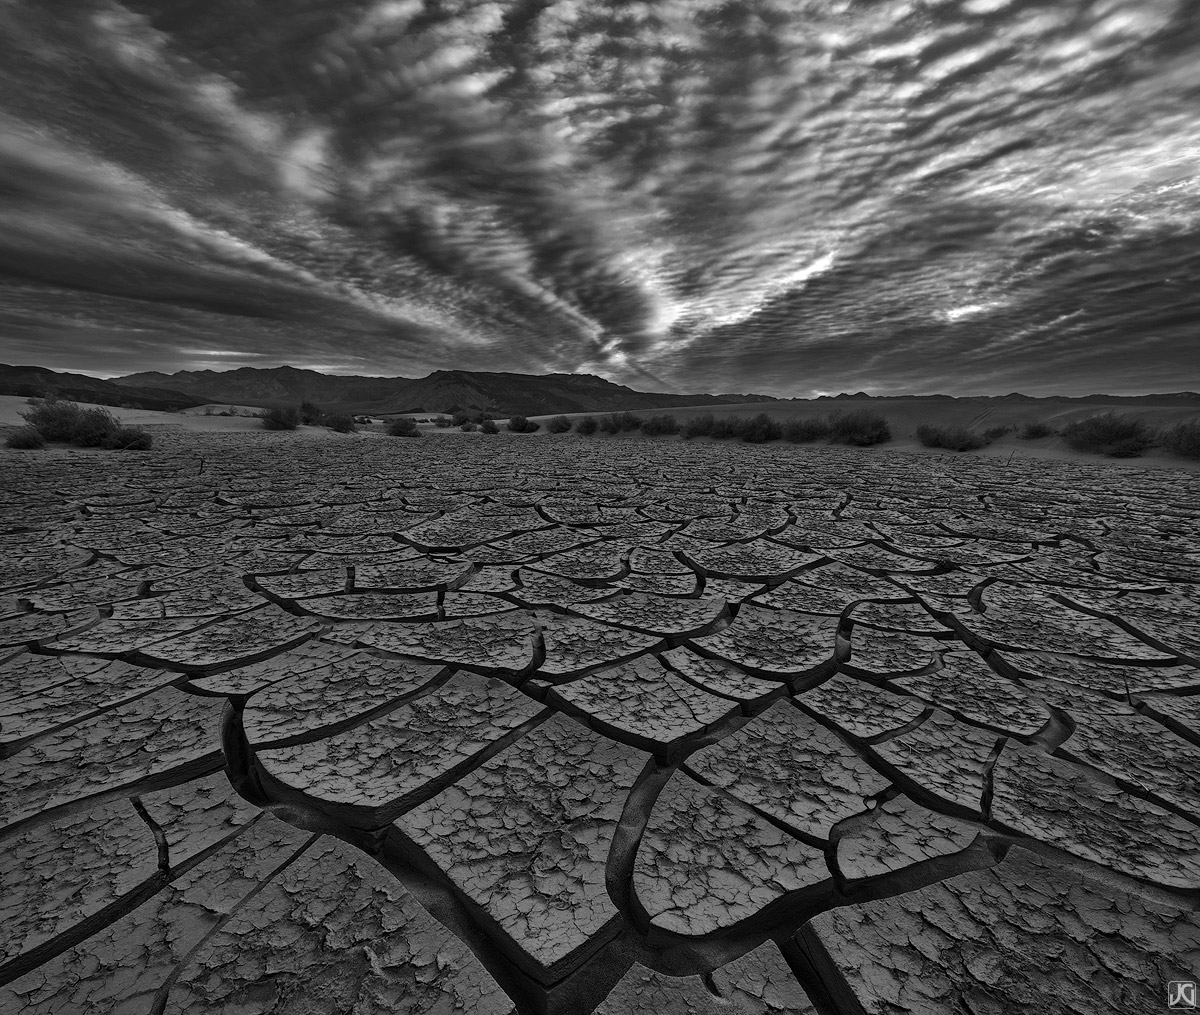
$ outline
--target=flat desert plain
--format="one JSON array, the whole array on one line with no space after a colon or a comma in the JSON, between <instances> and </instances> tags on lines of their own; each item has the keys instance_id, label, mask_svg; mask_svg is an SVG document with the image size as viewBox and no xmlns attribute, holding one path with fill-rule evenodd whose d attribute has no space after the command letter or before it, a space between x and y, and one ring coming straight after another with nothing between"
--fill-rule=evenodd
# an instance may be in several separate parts
<instances>
[{"instance_id":1,"label":"flat desert plain","mask_svg":"<svg viewBox=\"0 0 1200 1015\"><path fill-rule=\"evenodd\" d=\"M260 430L238 417L169 417L148 452L0 451L4 513L0 578L0 906L0 1011L18 1013L383 1012L608 1015L846 1012L1146 1012L1164 1009L1167 985L1200 973L1200 501L1196 476L1167 459L1115 465L1102 459L935 454L805 445L442 433L434 440Z\"/></svg>"}]
</instances>

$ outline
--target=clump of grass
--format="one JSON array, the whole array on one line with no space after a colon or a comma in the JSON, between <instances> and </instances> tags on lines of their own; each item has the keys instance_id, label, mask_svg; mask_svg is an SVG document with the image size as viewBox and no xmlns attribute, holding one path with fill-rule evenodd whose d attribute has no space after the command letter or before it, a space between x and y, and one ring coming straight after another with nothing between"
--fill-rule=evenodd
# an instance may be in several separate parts
<instances>
[{"instance_id":1,"label":"clump of grass","mask_svg":"<svg viewBox=\"0 0 1200 1015\"><path fill-rule=\"evenodd\" d=\"M1195 458L1200 458L1200 419L1187 422L1180 423L1164 432L1162 436L1163 442L1167 449L1178 455Z\"/></svg>"},{"instance_id":2,"label":"clump of grass","mask_svg":"<svg viewBox=\"0 0 1200 1015\"><path fill-rule=\"evenodd\" d=\"M1028 422L1022 427L1018 436L1023 440L1032 440L1039 439L1051 436L1056 432L1052 427L1045 423L1040 421Z\"/></svg>"},{"instance_id":3,"label":"clump of grass","mask_svg":"<svg viewBox=\"0 0 1200 1015\"><path fill-rule=\"evenodd\" d=\"M1005 426L994 426L984 430L982 435L986 441L990 443L1014 431L1015 427Z\"/></svg>"},{"instance_id":4,"label":"clump of grass","mask_svg":"<svg viewBox=\"0 0 1200 1015\"><path fill-rule=\"evenodd\" d=\"M557 415L548 420L545 425L547 430L551 433L564 433L572 430L572 422L564 415Z\"/></svg>"},{"instance_id":5,"label":"clump of grass","mask_svg":"<svg viewBox=\"0 0 1200 1015\"><path fill-rule=\"evenodd\" d=\"M125 425L120 425L109 434L102 447L114 450L148 450L152 447L153 439L149 432L142 428Z\"/></svg>"},{"instance_id":6,"label":"clump of grass","mask_svg":"<svg viewBox=\"0 0 1200 1015\"><path fill-rule=\"evenodd\" d=\"M601 432L609 434L615 434L621 431L621 418L619 414L611 413L609 415L602 417L597 426Z\"/></svg>"},{"instance_id":7,"label":"clump of grass","mask_svg":"<svg viewBox=\"0 0 1200 1015\"><path fill-rule=\"evenodd\" d=\"M514 415L509 418L507 426L510 431L516 433L530 433L535 432L540 429L540 424L530 420L526 417L521 415Z\"/></svg>"},{"instance_id":8,"label":"clump of grass","mask_svg":"<svg viewBox=\"0 0 1200 1015\"><path fill-rule=\"evenodd\" d=\"M670 414L662 414L643 419L641 427L643 433L650 436L667 435L673 435L679 433L680 427L674 415Z\"/></svg>"},{"instance_id":9,"label":"clump of grass","mask_svg":"<svg viewBox=\"0 0 1200 1015\"><path fill-rule=\"evenodd\" d=\"M830 431L830 439L834 442L857 446L869 446L882 443L891 439L891 431L886 419L874 411L867 409L862 409L849 412L831 414L828 420Z\"/></svg>"},{"instance_id":10,"label":"clump of grass","mask_svg":"<svg viewBox=\"0 0 1200 1015\"><path fill-rule=\"evenodd\" d=\"M712 412L691 417L683 423L682 433L685 438L690 438L700 436L711 436L716 422Z\"/></svg>"},{"instance_id":11,"label":"clump of grass","mask_svg":"<svg viewBox=\"0 0 1200 1015\"><path fill-rule=\"evenodd\" d=\"M584 416L576 421L574 426L575 432L586 436L590 436L596 433L599 425L595 417L591 416Z\"/></svg>"},{"instance_id":12,"label":"clump of grass","mask_svg":"<svg viewBox=\"0 0 1200 1015\"><path fill-rule=\"evenodd\" d=\"M785 421L782 425L782 436L786 441L794 443L808 443L829 437L830 429L828 422L823 419L802 419L792 418Z\"/></svg>"},{"instance_id":13,"label":"clump of grass","mask_svg":"<svg viewBox=\"0 0 1200 1015\"><path fill-rule=\"evenodd\" d=\"M300 425L301 419L300 410L296 407L274 407L263 410L259 415L263 428L268 430L279 431L295 430Z\"/></svg>"},{"instance_id":14,"label":"clump of grass","mask_svg":"<svg viewBox=\"0 0 1200 1015\"><path fill-rule=\"evenodd\" d=\"M28 399L29 409L20 413L23 419L47 441L71 441L79 422L79 417L83 411L82 407L73 402L51 395L44 399Z\"/></svg>"},{"instance_id":15,"label":"clump of grass","mask_svg":"<svg viewBox=\"0 0 1200 1015\"><path fill-rule=\"evenodd\" d=\"M25 426L14 431L7 436L5 442L6 447L14 449L28 450L45 448L45 441L40 432L31 426Z\"/></svg>"},{"instance_id":16,"label":"clump of grass","mask_svg":"<svg viewBox=\"0 0 1200 1015\"><path fill-rule=\"evenodd\" d=\"M385 433L390 436L397 437L421 437L422 435L415 420L409 417L398 417L390 422L385 429Z\"/></svg>"},{"instance_id":17,"label":"clump of grass","mask_svg":"<svg viewBox=\"0 0 1200 1015\"><path fill-rule=\"evenodd\" d=\"M489 434L495 434L499 432L499 427L491 418L485 418L479 423L479 428L482 433Z\"/></svg>"},{"instance_id":18,"label":"clump of grass","mask_svg":"<svg viewBox=\"0 0 1200 1015\"><path fill-rule=\"evenodd\" d=\"M1134 417L1122 415L1110 411L1070 423L1060 432L1068 446L1074 450L1120 458L1140 456L1154 442L1155 434L1144 422Z\"/></svg>"},{"instance_id":19,"label":"clump of grass","mask_svg":"<svg viewBox=\"0 0 1200 1015\"><path fill-rule=\"evenodd\" d=\"M357 431L357 422L354 416L344 413L333 413L320 416L320 423L330 429L340 433L352 433Z\"/></svg>"},{"instance_id":20,"label":"clump of grass","mask_svg":"<svg viewBox=\"0 0 1200 1015\"><path fill-rule=\"evenodd\" d=\"M987 446L990 442L985 436L963 427L951 426L934 426L923 424L917 427L916 433L919 440L925 447L942 448L961 452L975 450Z\"/></svg>"},{"instance_id":21,"label":"clump of grass","mask_svg":"<svg viewBox=\"0 0 1200 1015\"><path fill-rule=\"evenodd\" d=\"M764 443L780 439L782 435L782 428L778 422L764 412L742 422L738 435L746 443Z\"/></svg>"},{"instance_id":22,"label":"clump of grass","mask_svg":"<svg viewBox=\"0 0 1200 1015\"><path fill-rule=\"evenodd\" d=\"M323 414L320 408L310 401L306 400L299 405L298 410L301 423L305 425L316 425L323 422Z\"/></svg>"}]
</instances>

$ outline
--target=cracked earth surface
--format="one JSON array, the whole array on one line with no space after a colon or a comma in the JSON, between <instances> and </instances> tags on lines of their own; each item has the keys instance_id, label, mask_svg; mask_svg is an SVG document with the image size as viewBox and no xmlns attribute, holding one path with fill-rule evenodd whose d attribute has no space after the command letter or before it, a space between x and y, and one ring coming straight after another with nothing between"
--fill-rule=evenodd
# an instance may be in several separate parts
<instances>
[{"instance_id":1,"label":"cracked earth surface","mask_svg":"<svg viewBox=\"0 0 1200 1015\"><path fill-rule=\"evenodd\" d=\"M132 455L3 452L0 503L0 1009L6 1013L402 1012L504 1015L1042 1013L1162 1010L1166 983L1200 974L1200 488L1189 473L1031 460L945 459L838 449L459 437L423 441L164 431L154 452Z\"/></svg>"}]
</instances>

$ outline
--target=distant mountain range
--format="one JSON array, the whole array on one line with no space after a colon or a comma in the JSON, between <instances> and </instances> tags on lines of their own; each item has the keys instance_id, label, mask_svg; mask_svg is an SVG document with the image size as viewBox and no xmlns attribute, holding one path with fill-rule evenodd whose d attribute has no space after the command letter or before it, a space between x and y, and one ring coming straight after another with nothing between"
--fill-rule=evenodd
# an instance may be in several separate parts
<instances>
[{"instance_id":1,"label":"distant mountain range","mask_svg":"<svg viewBox=\"0 0 1200 1015\"><path fill-rule=\"evenodd\" d=\"M167 411L184 408L198 404L196 398L188 393L155 385L130 388L114 382L74 373L58 372L35 366L13 366L0 364L0 394L34 397L43 397L50 394L77 401L122 407Z\"/></svg>"},{"instance_id":2,"label":"distant mountain range","mask_svg":"<svg viewBox=\"0 0 1200 1015\"><path fill-rule=\"evenodd\" d=\"M1185 391L1181 392L1138 395L1124 395L1092 394L1084 396L1069 396L1059 395L1031 396L1016 392L1001 396L976 395L956 396L942 394L918 395L873 396L861 391L853 394L841 393L835 396L825 395L817 396L816 400L864 400L881 401L905 399L910 400L1006 401L1013 402L1061 401L1074 403L1095 402L1105 402L1158 405L1175 403L1179 404L1200 403L1200 392ZM804 399L792 399L799 402Z\"/></svg>"},{"instance_id":3,"label":"distant mountain range","mask_svg":"<svg viewBox=\"0 0 1200 1015\"><path fill-rule=\"evenodd\" d=\"M272 369L242 368L229 371L181 371L173 374L139 373L112 379L115 384L133 387L173 388L194 395L199 403L216 402L271 406L310 401L325 410L378 414L424 412L487 411L503 417L512 414L535 415L557 412L600 412L691 405L777 400L769 396L750 394L675 394L638 391L589 374L560 374L530 375L511 373L440 370L421 378L346 376L328 375L311 370L281 367Z\"/></svg>"},{"instance_id":4,"label":"distant mountain range","mask_svg":"<svg viewBox=\"0 0 1200 1015\"><path fill-rule=\"evenodd\" d=\"M285 406L309 400L324 410L382 415L408 412L451 413L457 411L486 411L501 417L514 414L535 415L559 412L602 412L693 405L777 401L769 396L754 394L675 394L638 391L589 374L553 374L541 375L441 370L422 378L327 375L316 371L289 367L243 368L227 371L145 372L104 380L37 367L0 365L0 394L40 396L50 393L80 401L147 409L177 409L214 402L258 406Z\"/></svg>"},{"instance_id":5,"label":"distant mountain range","mask_svg":"<svg viewBox=\"0 0 1200 1015\"><path fill-rule=\"evenodd\" d=\"M268 406L294 405L307 400L326 410L381 415L403 413L451 413L457 411L486 411L498 416L655 409L687 406L786 401L759 394L679 394L638 391L590 374L533 374L440 370L421 378L326 375L317 371L289 367L243 368L227 371L142 372L105 380L33 366L0 366L0 394L38 396L52 393L79 401L134 408L170 410L211 403ZM1062 402L1102 401L1135 404L1200 404L1200 392L1136 395L1047 396ZM900 397L953 401L955 396L939 394L919 396L873 396L862 392L821 397L817 400L878 402ZM1039 398L1015 392L998 398L1005 401L1035 401ZM990 400L992 396L964 396L969 400Z\"/></svg>"}]
</instances>

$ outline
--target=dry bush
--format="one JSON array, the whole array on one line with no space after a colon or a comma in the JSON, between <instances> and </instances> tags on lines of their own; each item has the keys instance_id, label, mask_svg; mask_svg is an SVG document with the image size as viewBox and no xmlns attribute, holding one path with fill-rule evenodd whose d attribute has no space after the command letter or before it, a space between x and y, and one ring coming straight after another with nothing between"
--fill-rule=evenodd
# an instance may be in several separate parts
<instances>
[{"instance_id":1,"label":"dry bush","mask_svg":"<svg viewBox=\"0 0 1200 1015\"><path fill-rule=\"evenodd\" d=\"M77 418L69 440L81 447L103 447L121 425L119 420L106 409L97 407L82 410Z\"/></svg>"},{"instance_id":2,"label":"dry bush","mask_svg":"<svg viewBox=\"0 0 1200 1015\"><path fill-rule=\"evenodd\" d=\"M916 433L921 444L927 447L948 449L960 452L979 449L986 446L991 442L985 436L963 427L953 426L934 426L923 424L917 427Z\"/></svg>"},{"instance_id":3,"label":"dry bush","mask_svg":"<svg viewBox=\"0 0 1200 1015\"><path fill-rule=\"evenodd\" d=\"M268 430L279 431L295 430L300 425L301 419L300 410L296 407L274 407L263 410L258 417L262 422L263 428Z\"/></svg>"},{"instance_id":4,"label":"dry bush","mask_svg":"<svg viewBox=\"0 0 1200 1015\"><path fill-rule=\"evenodd\" d=\"M739 435L746 421L741 416L724 416L715 419L710 431L710 436L716 439L729 439Z\"/></svg>"},{"instance_id":5,"label":"dry bush","mask_svg":"<svg viewBox=\"0 0 1200 1015\"><path fill-rule=\"evenodd\" d=\"M545 425L547 430L551 433L564 433L570 431L572 427L571 421L564 415L557 415L548 420Z\"/></svg>"},{"instance_id":6,"label":"dry bush","mask_svg":"<svg viewBox=\"0 0 1200 1015\"><path fill-rule=\"evenodd\" d=\"M644 434L652 436L665 435L673 435L679 433L680 427L674 415L670 414L662 414L650 417L643 421L641 429Z\"/></svg>"},{"instance_id":7,"label":"dry bush","mask_svg":"<svg viewBox=\"0 0 1200 1015\"><path fill-rule=\"evenodd\" d=\"M515 433L530 433L535 432L540 429L540 424L530 420L526 417L521 415L514 415L509 418L507 426L508 430Z\"/></svg>"},{"instance_id":8,"label":"dry bush","mask_svg":"<svg viewBox=\"0 0 1200 1015\"><path fill-rule=\"evenodd\" d=\"M14 449L42 449L45 445L45 440L37 430L30 426L26 426L15 430L6 437L5 446Z\"/></svg>"},{"instance_id":9,"label":"dry bush","mask_svg":"<svg viewBox=\"0 0 1200 1015\"><path fill-rule=\"evenodd\" d=\"M390 436L397 437L421 437L422 435L417 425L416 421L409 417L398 417L390 422L385 429L385 433Z\"/></svg>"},{"instance_id":10,"label":"dry bush","mask_svg":"<svg viewBox=\"0 0 1200 1015\"><path fill-rule=\"evenodd\" d=\"M108 435L103 445L106 448L116 450L148 450L152 447L153 439L148 431L142 428L124 425L120 425Z\"/></svg>"},{"instance_id":11,"label":"dry bush","mask_svg":"<svg viewBox=\"0 0 1200 1015\"><path fill-rule=\"evenodd\" d=\"M594 416L586 416L577 420L574 427L576 433L587 436L594 435L599 425Z\"/></svg>"},{"instance_id":12,"label":"dry bush","mask_svg":"<svg viewBox=\"0 0 1200 1015\"><path fill-rule=\"evenodd\" d=\"M1046 423L1039 421L1035 421L1024 424L1020 431L1019 435L1020 439L1027 440L1032 440L1044 438L1052 435L1057 432Z\"/></svg>"},{"instance_id":13,"label":"dry bush","mask_svg":"<svg viewBox=\"0 0 1200 1015\"><path fill-rule=\"evenodd\" d=\"M685 438L690 438L700 436L711 436L715 423L715 417L710 412L692 417L685 421L682 428L682 433Z\"/></svg>"},{"instance_id":14,"label":"dry bush","mask_svg":"<svg viewBox=\"0 0 1200 1015\"><path fill-rule=\"evenodd\" d=\"M1164 444L1169 450L1178 455L1195 458L1200 458L1200 419L1187 422L1180 423L1164 432L1162 436Z\"/></svg>"},{"instance_id":15,"label":"dry bush","mask_svg":"<svg viewBox=\"0 0 1200 1015\"><path fill-rule=\"evenodd\" d=\"M1156 435L1144 422L1134 417L1111 412L1096 414L1068 424L1061 430L1061 436L1071 449L1083 452L1102 454L1112 457L1137 457L1154 443Z\"/></svg>"},{"instance_id":16,"label":"dry bush","mask_svg":"<svg viewBox=\"0 0 1200 1015\"><path fill-rule=\"evenodd\" d=\"M332 413L320 417L321 424L339 433L352 433L357 431L357 421L352 415L344 413Z\"/></svg>"},{"instance_id":17,"label":"dry bush","mask_svg":"<svg viewBox=\"0 0 1200 1015\"><path fill-rule=\"evenodd\" d=\"M780 439L782 435L782 428L780 424L764 412L744 421L737 434L744 442L753 443L763 443Z\"/></svg>"},{"instance_id":18,"label":"dry bush","mask_svg":"<svg viewBox=\"0 0 1200 1015\"><path fill-rule=\"evenodd\" d=\"M71 441L83 410L77 403L51 396L44 399L29 399L30 409L20 413L21 417L47 441Z\"/></svg>"},{"instance_id":19,"label":"dry bush","mask_svg":"<svg viewBox=\"0 0 1200 1015\"><path fill-rule=\"evenodd\" d=\"M886 419L876 412L867 408L849 412L831 414L828 420L831 441L856 446L869 446L885 442L891 439L890 427Z\"/></svg>"},{"instance_id":20,"label":"dry bush","mask_svg":"<svg viewBox=\"0 0 1200 1015\"><path fill-rule=\"evenodd\" d=\"M828 423L822 419L797 419L793 418L785 421L782 425L782 438L793 443L806 443L829 437L830 429Z\"/></svg>"}]
</instances>

